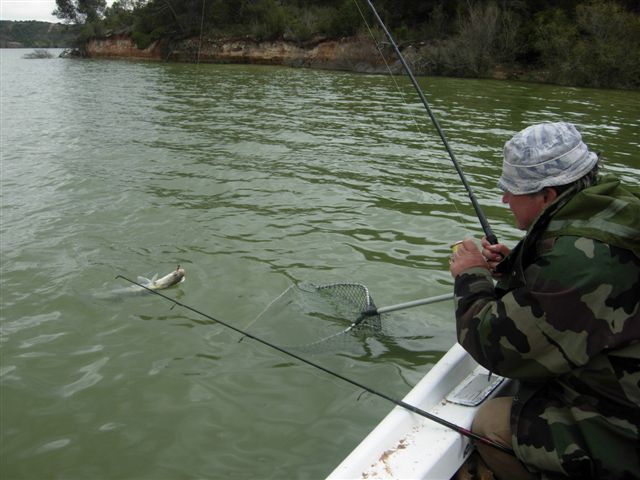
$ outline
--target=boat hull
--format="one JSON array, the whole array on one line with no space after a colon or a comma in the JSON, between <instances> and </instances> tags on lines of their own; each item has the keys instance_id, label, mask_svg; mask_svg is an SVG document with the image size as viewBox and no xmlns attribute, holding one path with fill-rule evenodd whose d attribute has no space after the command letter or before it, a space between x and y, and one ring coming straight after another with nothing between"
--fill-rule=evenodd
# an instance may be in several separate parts
<instances>
[{"instance_id":1,"label":"boat hull","mask_svg":"<svg viewBox=\"0 0 640 480\"><path fill-rule=\"evenodd\" d=\"M401 407L396 406L329 476L329 480L360 479L450 479L472 452L473 447L469 439L457 432ZM466 429L470 427L476 412L482 403L507 387L509 381L491 374L473 360L461 346L455 344L443 357L407 395L403 401Z\"/></svg>"}]
</instances>

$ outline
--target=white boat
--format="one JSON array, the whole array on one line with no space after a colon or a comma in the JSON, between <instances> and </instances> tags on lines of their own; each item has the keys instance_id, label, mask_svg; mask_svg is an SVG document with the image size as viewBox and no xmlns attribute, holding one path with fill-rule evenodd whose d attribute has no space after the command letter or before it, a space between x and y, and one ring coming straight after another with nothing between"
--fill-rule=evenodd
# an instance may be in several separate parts
<instances>
[{"instance_id":1,"label":"white boat","mask_svg":"<svg viewBox=\"0 0 640 480\"><path fill-rule=\"evenodd\" d=\"M470 439L458 432L397 405L329 476L328 480L379 479L413 479L450 480L474 449ZM457 342L406 396L402 401L468 430L479 406L487 399L506 389L509 382L504 378L491 374L483 367L477 364Z\"/></svg>"}]
</instances>

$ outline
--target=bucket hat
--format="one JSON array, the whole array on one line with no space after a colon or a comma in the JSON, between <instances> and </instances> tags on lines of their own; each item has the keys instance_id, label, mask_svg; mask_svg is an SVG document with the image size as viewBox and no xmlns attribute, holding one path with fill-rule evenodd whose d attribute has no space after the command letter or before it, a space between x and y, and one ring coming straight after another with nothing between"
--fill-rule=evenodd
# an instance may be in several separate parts
<instances>
[{"instance_id":1,"label":"bucket hat","mask_svg":"<svg viewBox=\"0 0 640 480\"><path fill-rule=\"evenodd\" d=\"M562 122L535 124L522 130L505 143L502 174L498 181L498 187L502 190L518 195L538 192L546 187L566 185L580 178L590 171L597 162L598 158L594 152L589 151L580 134L573 124Z\"/></svg>"}]
</instances>

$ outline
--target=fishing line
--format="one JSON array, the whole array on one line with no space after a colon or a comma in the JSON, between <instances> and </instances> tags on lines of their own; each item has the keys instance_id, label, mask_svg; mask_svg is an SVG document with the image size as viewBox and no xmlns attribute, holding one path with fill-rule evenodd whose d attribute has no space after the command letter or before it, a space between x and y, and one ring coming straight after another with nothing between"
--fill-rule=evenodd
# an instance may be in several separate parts
<instances>
[{"instance_id":1,"label":"fishing line","mask_svg":"<svg viewBox=\"0 0 640 480\"><path fill-rule=\"evenodd\" d=\"M408 103L404 94L398 83L384 54L383 54L381 45L378 41L362 10L357 0L353 0L358 10L371 37L375 43L378 51L393 82L399 95L402 99L403 104L416 127L419 133L423 134L419 123L409 108Z\"/></svg>"},{"instance_id":2,"label":"fishing line","mask_svg":"<svg viewBox=\"0 0 640 480\"><path fill-rule=\"evenodd\" d=\"M420 124L409 107L409 102L407 101L404 93L400 87L390 66L382 50L381 42L378 41L357 0L353 1L372 39L376 45L378 51L393 82L405 108L416 128L419 134L423 135L424 133L421 128ZM455 203L452 203L460 220L462 221L462 216Z\"/></svg>"},{"instance_id":3,"label":"fishing line","mask_svg":"<svg viewBox=\"0 0 640 480\"><path fill-rule=\"evenodd\" d=\"M204 14L205 16L205 1L207 0L203 0L202 3L201 21L200 30L200 34L199 43L198 47L196 64L200 65L200 56L202 44L203 36Z\"/></svg>"},{"instance_id":4,"label":"fishing line","mask_svg":"<svg viewBox=\"0 0 640 480\"><path fill-rule=\"evenodd\" d=\"M353 1L372 39L376 45L378 51L393 82L406 110L413 122L419 134L424 135L424 133L421 128L420 124L411 110L404 94L398 83L392 70L382 50L381 42L378 41L357 0ZM461 224L464 223L463 217L455 202L451 202L451 204L454 208Z\"/></svg>"},{"instance_id":5,"label":"fishing line","mask_svg":"<svg viewBox=\"0 0 640 480\"><path fill-rule=\"evenodd\" d=\"M290 289L286 289L279 295L268 304L257 316L246 325L245 329L248 329L252 327L259 318L263 315L275 304L283 297L285 296L289 290Z\"/></svg>"},{"instance_id":6,"label":"fishing line","mask_svg":"<svg viewBox=\"0 0 640 480\"><path fill-rule=\"evenodd\" d=\"M445 134L432 110L428 101L394 39L379 15L371 0L365 0L371 12L392 46L410 80L414 87L435 127L442 142L467 192L482 228L487 239L491 244L496 244L498 241L489 224L487 218L478 202L472 189L465 176L463 171L454 154L450 146ZM354 1L366 25L366 19L358 4L357 0Z\"/></svg>"},{"instance_id":7,"label":"fishing line","mask_svg":"<svg viewBox=\"0 0 640 480\"><path fill-rule=\"evenodd\" d=\"M394 398L331 370L292 352L223 321L222 321L172 298L129 279L121 275L117 275L115 279L122 279L130 283L138 286L173 303L230 329L242 335L280 352L310 366L377 396L452 430L464 436L509 454L514 455L513 450L488 438L482 436L462 427L405 402Z\"/></svg>"}]
</instances>

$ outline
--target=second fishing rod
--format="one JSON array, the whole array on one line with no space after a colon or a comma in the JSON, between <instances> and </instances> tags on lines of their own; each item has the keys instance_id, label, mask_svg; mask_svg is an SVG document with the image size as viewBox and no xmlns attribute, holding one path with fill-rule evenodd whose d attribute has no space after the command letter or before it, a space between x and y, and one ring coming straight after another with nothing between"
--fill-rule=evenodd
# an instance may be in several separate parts
<instances>
[{"instance_id":1,"label":"second fishing rod","mask_svg":"<svg viewBox=\"0 0 640 480\"><path fill-rule=\"evenodd\" d=\"M432 110L428 101L418 82L395 41L378 13L371 0L365 0L370 10L389 41L417 92L433 123L467 192L480 223L486 238L492 244L497 244L498 241L489 224L487 218L477 200L473 190L467 180L462 169L455 156L450 146L445 134Z\"/></svg>"},{"instance_id":2,"label":"second fishing rod","mask_svg":"<svg viewBox=\"0 0 640 480\"><path fill-rule=\"evenodd\" d=\"M246 337L310 366L386 400L411 412L419 415L467 437L506 453L513 455L513 450L488 438L477 434L467 429L398 399L392 397L365 385L351 378L342 375L284 348L221 320L213 317L205 313L157 291L121 275L117 275L115 279L122 279L170 302L186 309L236 332Z\"/></svg>"}]
</instances>

